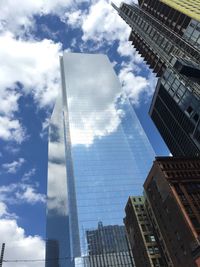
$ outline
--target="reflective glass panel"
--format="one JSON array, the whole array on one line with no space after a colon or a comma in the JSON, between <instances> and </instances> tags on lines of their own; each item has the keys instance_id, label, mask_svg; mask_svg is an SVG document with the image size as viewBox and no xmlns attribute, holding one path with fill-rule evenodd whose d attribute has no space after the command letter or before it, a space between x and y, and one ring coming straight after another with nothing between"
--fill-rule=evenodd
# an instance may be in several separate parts
<instances>
[{"instance_id":1,"label":"reflective glass panel","mask_svg":"<svg viewBox=\"0 0 200 267\"><path fill-rule=\"evenodd\" d=\"M143 188L143 183L150 169L155 155L153 150L147 138L131 105L126 97L122 92L120 84L111 64L105 55L65 53L61 59L62 83L62 100L63 104L61 112L57 114L57 128L63 132L64 136L64 143L60 143L60 150L65 150L66 182L67 185L66 202L68 225L68 233L63 237L68 244L68 248L70 248L70 257L76 258L76 266L90 266L87 260L81 261L81 257L89 255L94 250L88 242L88 238L87 233L93 233L100 230L99 225L101 225L101 231L105 232L109 230L110 235L113 236L113 229L119 229L123 225L124 209L129 196L132 195L141 195ZM58 232L63 231L57 223L54 225ZM122 251L122 246L117 246L117 253ZM111 248L105 248L110 256ZM116 247L112 249L112 253L116 253ZM119 236L116 240L120 240L121 231L120 229ZM63 123L58 121L63 119ZM98 256L98 261L102 258ZM55 153L59 153L58 149Z\"/></svg>"}]
</instances>

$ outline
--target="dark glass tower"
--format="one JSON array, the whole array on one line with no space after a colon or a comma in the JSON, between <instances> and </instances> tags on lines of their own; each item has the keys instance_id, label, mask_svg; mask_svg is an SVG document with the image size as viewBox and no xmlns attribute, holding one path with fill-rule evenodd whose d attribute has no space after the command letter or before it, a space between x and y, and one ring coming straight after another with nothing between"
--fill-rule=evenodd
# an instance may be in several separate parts
<instances>
[{"instance_id":1,"label":"dark glass tower","mask_svg":"<svg viewBox=\"0 0 200 267\"><path fill-rule=\"evenodd\" d=\"M187 86L180 80L178 76L173 73L170 69L167 69L162 78L158 81L150 109L149 113L152 119L159 130L164 140L170 149L171 153L176 156L200 156L200 125L199 121L200 113L200 99L198 95L194 94L192 86L189 82Z\"/></svg>"},{"instance_id":2,"label":"dark glass tower","mask_svg":"<svg viewBox=\"0 0 200 267\"><path fill-rule=\"evenodd\" d=\"M180 8L176 9L166 3L174 1L144 0L139 2L139 5L130 5L122 3L119 9L113 5L120 15L131 28L130 40L156 74L160 78L158 82L151 106L150 115L156 126L171 152L174 156L200 156L200 108L200 69L199 65L200 59L200 23L191 17L186 12L182 13Z\"/></svg>"},{"instance_id":3,"label":"dark glass tower","mask_svg":"<svg viewBox=\"0 0 200 267\"><path fill-rule=\"evenodd\" d=\"M47 224L46 267L79 267L88 266L88 260L96 257L88 247L88 229L95 229L100 220L103 224L103 232L107 229L119 229L123 228L124 207L129 194L140 194L143 190L143 183L154 158L154 152L130 103L121 90L120 84L110 62L105 55L65 53L61 58L62 90L58 96L57 101L51 119L49 134L48 190L47 195ZM112 250L113 256L109 258L114 259L119 247L113 245L121 238L125 238L124 231L117 230L113 236ZM126 260L129 254L126 250ZM129 259L127 267L131 265ZM110 264L105 267L114 266ZM111 243L111 238L107 241ZM104 258L104 255L99 258Z\"/></svg>"}]
</instances>

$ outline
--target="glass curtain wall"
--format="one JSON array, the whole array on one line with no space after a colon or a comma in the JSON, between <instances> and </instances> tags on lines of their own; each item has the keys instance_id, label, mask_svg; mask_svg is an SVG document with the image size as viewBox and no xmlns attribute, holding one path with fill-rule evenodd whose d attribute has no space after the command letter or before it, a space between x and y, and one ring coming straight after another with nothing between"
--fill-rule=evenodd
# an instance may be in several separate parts
<instances>
[{"instance_id":1,"label":"glass curtain wall","mask_svg":"<svg viewBox=\"0 0 200 267\"><path fill-rule=\"evenodd\" d=\"M129 195L140 195L143 190L143 183L152 164L155 154L143 129L140 124L131 104L122 91L119 81L108 58L104 55L65 53L61 59L62 87L62 95L59 95L52 118L52 126L50 130L49 155L50 164L53 157L54 163L66 168L65 173L52 175L52 169L49 167L48 182L48 203L51 202L51 193L61 201L55 204L56 212L61 208L66 225L60 224L59 217L52 214L52 227L48 228L50 217L47 215L47 239L51 238L56 240L58 244L59 258L68 257L72 259L72 263L60 260L58 266L84 266L85 258L90 253L87 238L88 231L98 229L99 222L105 227L110 226L123 225L124 209ZM47 214L51 214L52 207L48 204ZM52 238L51 228L56 235ZM55 139L51 139L51 130ZM63 151L65 155L65 161L63 161ZM55 149L50 149L53 144ZM64 205L59 207L60 202ZM59 239L60 233L63 237ZM58 157L62 155L62 160Z\"/></svg>"}]
</instances>

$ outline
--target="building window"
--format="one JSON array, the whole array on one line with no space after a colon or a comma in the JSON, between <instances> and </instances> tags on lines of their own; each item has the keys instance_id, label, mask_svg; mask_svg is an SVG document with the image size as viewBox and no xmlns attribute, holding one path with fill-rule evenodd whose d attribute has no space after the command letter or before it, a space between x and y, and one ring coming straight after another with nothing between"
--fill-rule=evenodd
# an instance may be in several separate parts
<instances>
[{"instance_id":1,"label":"building window","mask_svg":"<svg viewBox=\"0 0 200 267\"><path fill-rule=\"evenodd\" d=\"M181 245L181 249L182 249L184 255L187 255L186 249L185 249L184 245Z\"/></svg>"},{"instance_id":2,"label":"building window","mask_svg":"<svg viewBox=\"0 0 200 267\"><path fill-rule=\"evenodd\" d=\"M143 223L141 226L143 231L146 231L147 229L145 225Z\"/></svg>"},{"instance_id":3,"label":"building window","mask_svg":"<svg viewBox=\"0 0 200 267\"><path fill-rule=\"evenodd\" d=\"M153 242L155 242L155 237L152 235L150 235L150 240Z\"/></svg>"},{"instance_id":4,"label":"building window","mask_svg":"<svg viewBox=\"0 0 200 267\"><path fill-rule=\"evenodd\" d=\"M150 255L154 254L154 251L152 247L148 247L148 251Z\"/></svg>"},{"instance_id":5,"label":"building window","mask_svg":"<svg viewBox=\"0 0 200 267\"><path fill-rule=\"evenodd\" d=\"M175 231L175 233L178 241L179 240L181 239L181 238L179 233L177 232L179 231Z\"/></svg>"},{"instance_id":6,"label":"building window","mask_svg":"<svg viewBox=\"0 0 200 267\"><path fill-rule=\"evenodd\" d=\"M197 122L199 118L199 116L196 112L195 115L193 117L194 121Z\"/></svg>"},{"instance_id":7,"label":"building window","mask_svg":"<svg viewBox=\"0 0 200 267\"><path fill-rule=\"evenodd\" d=\"M186 110L189 115L193 112L193 108L190 106L188 106L187 110Z\"/></svg>"}]
</instances>

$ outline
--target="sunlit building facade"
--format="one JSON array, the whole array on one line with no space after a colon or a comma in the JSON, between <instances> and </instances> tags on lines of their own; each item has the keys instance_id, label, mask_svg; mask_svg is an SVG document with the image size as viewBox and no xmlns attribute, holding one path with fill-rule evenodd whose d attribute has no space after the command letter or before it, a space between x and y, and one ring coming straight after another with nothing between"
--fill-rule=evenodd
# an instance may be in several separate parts
<instances>
[{"instance_id":1,"label":"sunlit building facade","mask_svg":"<svg viewBox=\"0 0 200 267\"><path fill-rule=\"evenodd\" d=\"M124 209L128 196L134 194L141 194L143 190L142 186L154 158L154 152L134 111L132 106L121 89L119 81L106 55L64 53L61 59L62 90L58 96L51 119L49 133L49 152L47 206L47 224L46 267L58 267L87 266L89 254L87 239L88 230L97 228L98 223L102 222L104 229L114 225L119 227L123 225ZM56 247L55 251L52 247Z\"/></svg>"},{"instance_id":2,"label":"sunlit building facade","mask_svg":"<svg viewBox=\"0 0 200 267\"><path fill-rule=\"evenodd\" d=\"M177 10L186 15L196 20L200 21L200 2L196 0L159 0L162 2L176 10Z\"/></svg>"}]
</instances>

